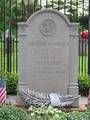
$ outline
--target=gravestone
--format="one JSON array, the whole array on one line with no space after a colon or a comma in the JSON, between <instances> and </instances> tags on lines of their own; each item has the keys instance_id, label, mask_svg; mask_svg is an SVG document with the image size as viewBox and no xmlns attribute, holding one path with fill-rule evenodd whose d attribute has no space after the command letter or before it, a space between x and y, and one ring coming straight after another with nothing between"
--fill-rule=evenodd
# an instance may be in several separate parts
<instances>
[{"instance_id":1,"label":"gravestone","mask_svg":"<svg viewBox=\"0 0 90 120\"><path fill-rule=\"evenodd\" d=\"M49 9L45 10L41 10L36 12L32 15L30 17L26 22L18 23L18 29L19 49L19 73L20 71L19 78L19 86L26 86L32 90L35 90L40 92L51 93L59 93L64 95L68 94L73 95L78 95L77 71L77 67L78 49L78 23L70 23L67 17L61 13L56 10L52 10Z\"/></svg>"}]
</instances>

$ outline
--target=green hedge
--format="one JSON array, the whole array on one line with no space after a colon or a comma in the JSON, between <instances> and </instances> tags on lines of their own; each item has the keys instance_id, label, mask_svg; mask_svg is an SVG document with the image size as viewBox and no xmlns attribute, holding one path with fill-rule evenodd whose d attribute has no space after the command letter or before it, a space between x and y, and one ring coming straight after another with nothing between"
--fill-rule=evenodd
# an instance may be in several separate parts
<instances>
[{"instance_id":1,"label":"green hedge","mask_svg":"<svg viewBox=\"0 0 90 120\"><path fill-rule=\"evenodd\" d=\"M86 110L88 111L80 112L66 112L68 113L64 112L60 112L59 110L51 108L52 107L46 108L32 108L30 112L29 110L28 112L25 110L11 106L0 106L0 120L90 120L90 111Z\"/></svg>"},{"instance_id":2,"label":"green hedge","mask_svg":"<svg viewBox=\"0 0 90 120\"><path fill-rule=\"evenodd\" d=\"M90 111L87 110L87 111L80 112L76 111L78 112L73 111L75 112L61 112L61 111L57 109L54 109L51 107L47 108L33 108L31 112L29 112L29 113L31 120L90 120Z\"/></svg>"},{"instance_id":3,"label":"green hedge","mask_svg":"<svg viewBox=\"0 0 90 120\"><path fill-rule=\"evenodd\" d=\"M18 75L13 73L13 74L6 73L5 75L6 81L7 90L8 94L17 94L17 90L18 80Z\"/></svg>"},{"instance_id":4,"label":"green hedge","mask_svg":"<svg viewBox=\"0 0 90 120\"><path fill-rule=\"evenodd\" d=\"M84 76L79 76L78 78L79 88L79 92L81 95L85 95L86 97L88 94L88 92L90 88L90 76L86 75Z\"/></svg>"},{"instance_id":5,"label":"green hedge","mask_svg":"<svg viewBox=\"0 0 90 120\"><path fill-rule=\"evenodd\" d=\"M6 83L7 93L10 94L14 94L12 95L17 94L17 90L18 80L18 75L14 73L11 73L11 74L7 72L5 74L4 72ZM4 73L0 73L0 78L1 76L1 75Z\"/></svg>"},{"instance_id":6,"label":"green hedge","mask_svg":"<svg viewBox=\"0 0 90 120\"><path fill-rule=\"evenodd\" d=\"M30 120L28 115L27 112L24 111L24 110L11 106L0 106L0 120Z\"/></svg>"}]
</instances>

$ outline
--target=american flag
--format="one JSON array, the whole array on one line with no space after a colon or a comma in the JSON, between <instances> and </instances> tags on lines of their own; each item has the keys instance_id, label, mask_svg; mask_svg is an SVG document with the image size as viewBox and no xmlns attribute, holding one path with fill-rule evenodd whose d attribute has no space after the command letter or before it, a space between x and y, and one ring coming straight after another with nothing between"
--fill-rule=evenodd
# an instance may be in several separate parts
<instances>
[{"instance_id":1,"label":"american flag","mask_svg":"<svg viewBox=\"0 0 90 120\"><path fill-rule=\"evenodd\" d=\"M6 99L6 91L5 78L3 74L0 79L0 104L1 104L5 103Z\"/></svg>"}]
</instances>

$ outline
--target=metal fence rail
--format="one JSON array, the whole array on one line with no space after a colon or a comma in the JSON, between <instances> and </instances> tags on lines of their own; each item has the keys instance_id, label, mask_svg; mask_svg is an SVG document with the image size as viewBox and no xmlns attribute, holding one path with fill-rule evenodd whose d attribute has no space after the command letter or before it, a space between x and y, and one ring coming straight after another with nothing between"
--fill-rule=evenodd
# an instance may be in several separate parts
<instances>
[{"instance_id":1,"label":"metal fence rail","mask_svg":"<svg viewBox=\"0 0 90 120\"><path fill-rule=\"evenodd\" d=\"M90 68L90 62L87 61L90 61L90 34L88 39L88 37L84 37L86 36L84 35L89 33L85 33L85 30L88 30L89 27L90 30L90 26L88 25L88 17L89 19L89 23L90 25L90 8L89 6L90 0L89 1L85 0L18 0L0 0L0 71L5 71L18 73L18 42L19 44L17 37L17 22L26 21L32 13L38 10L43 9L56 9L64 14L69 18L71 22L79 22L80 24L79 32L80 36L79 43L78 51L79 49L78 64L78 68L79 74L88 74L88 70L90 74L90 69L87 68Z\"/></svg>"}]
</instances>

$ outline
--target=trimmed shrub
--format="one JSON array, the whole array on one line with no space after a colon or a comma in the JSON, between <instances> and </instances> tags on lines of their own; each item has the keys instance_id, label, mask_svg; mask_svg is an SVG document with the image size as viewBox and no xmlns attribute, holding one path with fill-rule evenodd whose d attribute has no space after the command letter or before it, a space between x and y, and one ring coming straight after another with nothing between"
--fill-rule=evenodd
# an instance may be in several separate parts
<instances>
[{"instance_id":1,"label":"trimmed shrub","mask_svg":"<svg viewBox=\"0 0 90 120\"><path fill-rule=\"evenodd\" d=\"M24 110L11 106L0 106L0 120L30 120L28 115Z\"/></svg>"},{"instance_id":2,"label":"trimmed shrub","mask_svg":"<svg viewBox=\"0 0 90 120\"><path fill-rule=\"evenodd\" d=\"M9 106L3 105L4 106L0 106L0 120L90 120L90 112L89 110L81 112L61 112L60 110L52 108L53 107L45 108L35 108L35 107L33 108L29 111L28 111L24 109L18 108L13 106Z\"/></svg>"},{"instance_id":3,"label":"trimmed shrub","mask_svg":"<svg viewBox=\"0 0 90 120\"><path fill-rule=\"evenodd\" d=\"M13 95L17 94L17 90L18 80L18 75L14 73L11 73L11 74L7 72L5 74L4 72L6 82L7 94L13 94ZM0 73L0 77L2 74L4 73Z\"/></svg>"},{"instance_id":4,"label":"trimmed shrub","mask_svg":"<svg viewBox=\"0 0 90 120\"><path fill-rule=\"evenodd\" d=\"M18 75L16 74L12 74L6 73L8 74L5 74L6 81L7 93L10 94L17 94L17 90L18 80Z\"/></svg>"},{"instance_id":5,"label":"trimmed shrub","mask_svg":"<svg viewBox=\"0 0 90 120\"><path fill-rule=\"evenodd\" d=\"M79 89L79 93L82 95L87 96L88 94L88 92L90 88L90 76L84 75L86 76L80 76L78 77Z\"/></svg>"},{"instance_id":6,"label":"trimmed shrub","mask_svg":"<svg viewBox=\"0 0 90 120\"><path fill-rule=\"evenodd\" d=\"M31 112L27 113L30 114L30 118L33 120L90 120L90 111L86 110L88 111L80 112L76 111L78 112L73 111L75 112L61 112L61 111L57 109L54 109L51 107L47 108L33 108Z\"/></svg>"}]
</instances>

